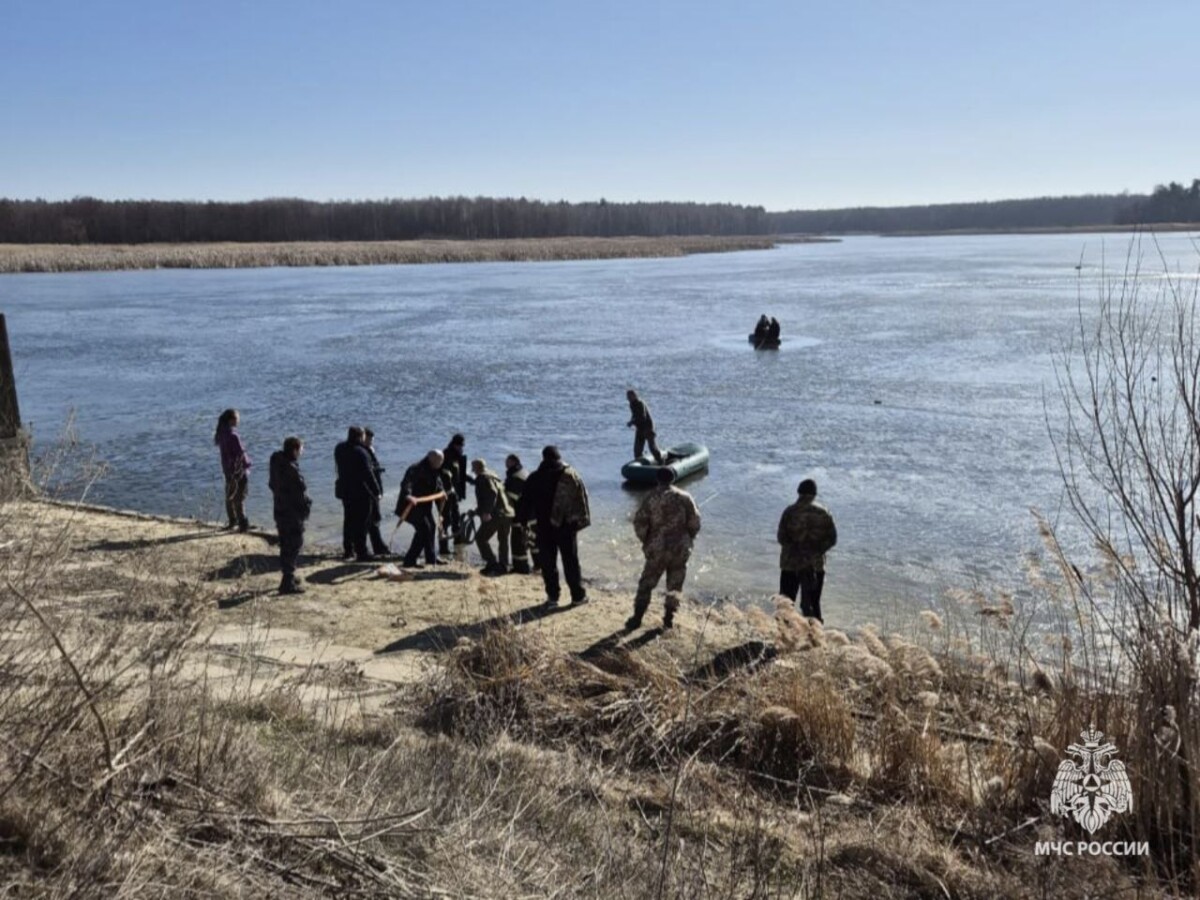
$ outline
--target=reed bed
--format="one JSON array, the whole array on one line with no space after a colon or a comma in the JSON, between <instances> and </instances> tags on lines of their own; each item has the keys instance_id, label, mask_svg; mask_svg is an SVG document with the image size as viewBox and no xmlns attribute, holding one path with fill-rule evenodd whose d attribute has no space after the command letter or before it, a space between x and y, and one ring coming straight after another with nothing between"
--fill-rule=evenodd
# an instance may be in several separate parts
<instances>
[{"instance_id":1,"label":"reed bed","mask_svg":"<svg viewBox=\"0 0 1200 900\"><path fill-rule=\"evenodd\" d=\"M674 237L570 237L499 240L428 240L406 241L100 245L0 245L0 273L37 272L100 271L135 269L349 266L510 261L514 262L682 256L691 254L770 249L776 244L773 238L757 236L682 236Z\"/></svg>"}]
</instances>

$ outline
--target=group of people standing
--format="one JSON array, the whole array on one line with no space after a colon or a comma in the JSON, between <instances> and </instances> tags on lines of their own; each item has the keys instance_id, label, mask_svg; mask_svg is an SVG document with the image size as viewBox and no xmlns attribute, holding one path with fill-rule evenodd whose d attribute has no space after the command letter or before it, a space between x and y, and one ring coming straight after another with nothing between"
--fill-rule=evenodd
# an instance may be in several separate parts
<instances>
[{"instance_id":1,"label":"group of people standing","mask_svg":"<svg viewBox=\"0 0 1200 900\"><path fill-rule=\"evenodd\" d=\"M399 522L412 524L413 536L400 564L408 568L445 564L451 539L459 547L470 538L468 523L478 518L473 540L484 562L483 575L527 574L541 570L548 608L560 604L559 561L573 607L588 602L579 559L579 533L590 525L590 506L585 482L553 445L543 447L539 467L528 473L515 453L506 456L504 477L492 471L481 457L468 462L463 434L455 434L444 450L431 450L404 471L395 510ZM657 485L639 506L632 525L646 557L626 630L640 628L656 585L666 576L666 600L662 628L672 628L694 542L701 527L701 513L692 496L674 483L675 476L658 449L650 411L635 391L629 390L630 426L636 428L635 458L648 446L660 466ZM343 550L345 558L367 563L392 556L380 530L384 469L376 457L371 429L353 425L334 451L336 470L335 495L343 504ZM837 543L837 532L830 512L816 502L817 483L807 478L799 484L797 501L784 510L777 531L780 554L780 593L797 600L804 615L821 620L820 599L823 587L825 553ZM302 439L290 435L271 456L269 484L279 539L282 576L280 594L304 593L296 567L312 505L299 463L304 447ZM249 529L244 507L251 462L237 431L238 412L231 409L221 414L214 441L220 449L226 488L227 528ZM460 511L469 484L474 486L475 508L468 513Z\"/></svg>"}]
</instances>

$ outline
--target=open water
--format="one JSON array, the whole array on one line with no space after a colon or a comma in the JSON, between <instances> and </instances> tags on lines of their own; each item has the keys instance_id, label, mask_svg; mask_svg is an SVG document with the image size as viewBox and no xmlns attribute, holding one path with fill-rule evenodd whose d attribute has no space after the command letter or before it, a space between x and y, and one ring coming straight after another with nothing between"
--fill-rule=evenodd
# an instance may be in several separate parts
<instances>
[{"instance_id":1,"label":"open water","mask_svg":"<svg viewBox=\"0 0 1200 900\"><path fill-rule=\"evenodd\" d=\"M72 410L78 435L111 467L89 499L141 511L221 518L221 476L211 431L222 408L240 408L243 436L254 460L248 509L253 521L270 525L267 458L288 433L307 440L303 465L316 506L310 539L340 545L340 508L332 496L332 448L352 422L373 426L392 505L403 468L461 430L470 456L483 456L497 470L509 451L536 465L542 445L556 442L590 487L594 526L581 537L585 575L601 585L633 586L642 559L629 522L639 496L622 488L618 470L633 449L624 390L635 387L651 406L663 446L690 439L708 444L713 459L708 475L686 482L705 515L687 587L697 595L767 598L778 586L776 524L801 478L814 477L841 535L829 559L825 605L830 623L863 622L890 608L925 608L949 587L1012 586L1037 538L1029 507L1062 517L1060 483L1045 425L1047 396L1053 417L1054 361L1079 318L1095 307L1101 271L1119 275L1131 245L1127 235L1043 235L906 238L855 237L838 243L779 246L777 250L650 260L208 271L184 270L5 276L0 280L0 309L7 314L22 408L40 451L53 444ZM782 322L784 343L779 352L754 352L745 337L763 311ZM1160 236L1168 267L1195 274L1198 256L1191 235ZM1156 249L1147 244L1145 271L1163 273Z\"/></svg>"}]
</instances>

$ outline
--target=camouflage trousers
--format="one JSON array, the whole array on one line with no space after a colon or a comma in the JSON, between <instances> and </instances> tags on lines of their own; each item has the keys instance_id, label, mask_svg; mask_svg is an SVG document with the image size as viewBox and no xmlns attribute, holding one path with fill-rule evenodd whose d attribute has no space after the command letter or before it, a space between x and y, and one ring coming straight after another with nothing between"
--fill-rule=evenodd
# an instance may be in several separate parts
<instances>
[{"instance_id":1,"label":"camouflage trousers","mask_svg":"<svg viewBox=\"0 0 1200 900\"><path fill-rule=\"evenodd\" d=\"M667 590L665 608L671 612L679 607L679 595L682 590L686 574L687 563L690 557L690 549L669 554L647 554L635 596L635 610L644 611L649 605L652 592L665 573Z\"/></svg>"}]
</instances>

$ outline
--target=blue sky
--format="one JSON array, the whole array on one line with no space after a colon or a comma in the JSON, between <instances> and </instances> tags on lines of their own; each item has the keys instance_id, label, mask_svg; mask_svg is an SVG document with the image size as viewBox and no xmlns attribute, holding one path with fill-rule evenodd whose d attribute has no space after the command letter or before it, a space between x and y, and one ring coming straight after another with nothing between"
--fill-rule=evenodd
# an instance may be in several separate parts
<instances>
[{"instance_id":1,"label":"blue sky","mask_svg":"<svg viewBox=\"0 0 1200 900\"><path fill-rule=\"evenodd\" d=\"M690 200L758 204L772 210L1150 190L1157 182L1200 178L1200 128L1195 41L1200 29L1200 2L1184 2L856 2L852 0L691 2L310 0L125 0L0 0L0 197L246 199L273 196L342 199L452 195L524 196L549 200Z\"/></svg>"}]
</instances>

